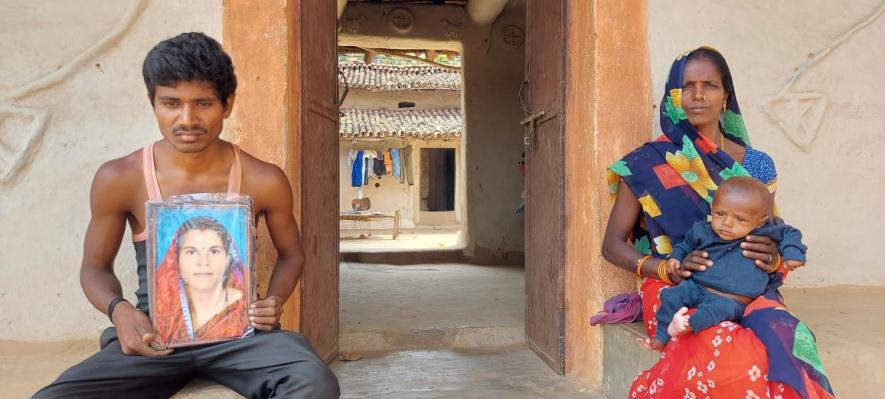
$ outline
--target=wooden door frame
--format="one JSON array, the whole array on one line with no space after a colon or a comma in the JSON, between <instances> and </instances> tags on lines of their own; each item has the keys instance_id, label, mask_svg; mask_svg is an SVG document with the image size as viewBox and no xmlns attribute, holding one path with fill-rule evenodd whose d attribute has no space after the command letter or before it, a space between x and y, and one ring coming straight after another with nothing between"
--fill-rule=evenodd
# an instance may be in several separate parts
<instances>
[{"instance_id":1,"label":"wooden door frame","mask_svg":"<svg viewBox=\"0 0 885 399\"><path fill-rule=\"evenodd\" d=\"M565 124L566 212L571 215L565 225L566 365L567 376L596 387L601 380L603 342L601 329L587 327L587 319L612 294L635 287L629 274L604 262L599 251L610 205L609 194L605 185L605 167L648 138L652 108L648 54L646 0L603 1L599 0L558 0L566 3L566 119ZM298 148L291 148L290 138L300 134L302 107L300 96L300 81L289 77L302 75L302 66L295 54L300 54L300 23L293 19L302 2L327 0L259 0L244 2L225 0L223 4L223 44L233 58L240 84L233 118L225 134L251 153L283 168L289 176L296 199L301 197L303 180L298 167L303 156ZM299 287L286 305L283 323L286 329L300 330L301 293ZM263 248L258 255L258 262L265 265L275 257L266 236L258 239ZM268 270L259 270L259 281L267 282ZM301 221L301 207L295 205L296 220Z\"/></svg>"},{"instance_id":2,"label":"wooden door frame","mask_svg":"<svg viewBox=\"0 0 885 399\"><path fill-rule=\"evenodd\" d=\"M334 224L304 228L305 210L317 204L317 198L305 198L305 186L322 187L327 183L311 173L303 173L303 164L308 156L303 147L304 142L303 127L308 118L308 109L319 115L334 115L337 123L337 107L332 94L320 101L305 92L304 74L311 71L304 68L301 55L306 50L301 44L301 37L305 34L301 10L327 6L335 16L336 3L326 0L258 0L246 2L224 0L223 5L223 46L233 59L238 81L237 99L233 113L225 132L225 137L237 143L249 153L282 168L288 177L293 191L293 213L302 230L302 237L318 232L329 233L325 229L334 229L334 236L338 238L337 209L337 178L334 183L335 197L333 203L336 209ZM311 339L311 326L305 324L305 318L312 315L301 306L316 300L313 295L305 299L304 280L310 280L311 259L318 256L316 247L305 245L306 264L301 280L285 305L281 322L283 329L303 332ZM259 292L263 292L270 277L276 254L266 230L259 225L258 249L256 258ZM335 345L330 349L317 348L325 361L331 361L337 353L337 310L338 292L334 292ZM337 240L334 244L334 253L337 259ZM333 23L330 32L337 35ZM336 145L338 140L336 131L334 138ZM338 79L334 74L330 79Z\"/></svg>"},{"instance_id":3,"label":"wooden door frame","mask_svg":"<svg viewBox=\"0 0 885 399\"><path fill-rule=\"evenodd\" d=\"M539 116L533 123L534 127L526 126L526 138L531 143L525 147L526 167L525 190L525 244L526 340L529 347L557 373L565 374L566 330L564 285L565 237L566 214L564 214L565 198L564 132L567 121L564 104L565 98L564 87L558 83L565 79L565 19L566 3L546 0L528 0L526 4L526 103L529 113Z\"/></svg>"},{"instance_id":4,"label":"wooden door frame","mask_svg":"<svg viewBox=\"0 0 885 399\"><path fill-rule=\"evenodd\" d=\"M565 156L566 191L565 262L566 325L566 375L590 387L598 387L602 381L604 343L602 328L588 326L589 317L602 308L605 300L618 293L637 289L635 277L606 262L601 256L601 244L612 203L606 180L606 168L640 144L650 139L652 109L647 28L647 0L626 0L614 2L599 0L560 0L566 2L566 78L564 82L566 99ZM592 158L586 154L598 154Z\"/></svg>"},{"instance_id":5,"label":"wooden door frame","mask_svg":"<svg viewBox=\"0 0 885 399\"><path fill-rule=\"evenodd\" d=\"M605 262L601 255L601 245L612 200L606 182L606 167L648 139L652 109L648 54L646 2L642 0L612 2L597 0L559 0L563 8L562 28L564 47L563 60L565 71L562 83L564 90L563 134L564 200L565 223L561 233L565 249L563 263L565 322L565 374L571 378L592 387L598 387L602 382L604 344L602 328L589 326L587 321L592 314L603 307L604 301L615 294L636 289L634 278L624 271ZM532 26L527 26L527 38L531 33Z\"/></svg>"}]
</instances>

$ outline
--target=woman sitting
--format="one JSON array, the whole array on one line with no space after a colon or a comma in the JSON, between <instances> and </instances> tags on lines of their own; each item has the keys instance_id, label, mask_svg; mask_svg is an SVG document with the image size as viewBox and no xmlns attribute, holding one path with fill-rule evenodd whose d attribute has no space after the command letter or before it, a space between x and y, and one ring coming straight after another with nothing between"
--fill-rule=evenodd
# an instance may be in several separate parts
<instances>
[{"instance_id":1,"label":"woman sitting","mask_svg":"<svg viewBox=\"0 0 885 399\"><path fill-rule=\"evenodd\" d=\"M766 184L773 195L777 177L774 163L768 155L751 147L739 108L730 71L722 55L712 48L702 47L678 56L671 67L661 106L661 137L638 148L610 167L609 186L615 199L603 243L603 255L610 262L644 279L641 288L644 322L649 338L654 338L657 327L655 315L660 305L660 292L699 271L716 266L703 251L695 251L685 256L679 270L668 274L665 261L674 243L680 242L694 223L708 218L713 195L721 182L735 176L750 176ZM764 294L748 305L740 325L727 321L703 330L673 338L654 367L636 376L629 398L713 397L718 398L833 398L833 394L818 357L813 335L804 324L786 310L778 289L789 270L782 262L776 242L766 237L750 235L741 245L743 255L772 276Z\"/></svg>"}]
</instances>

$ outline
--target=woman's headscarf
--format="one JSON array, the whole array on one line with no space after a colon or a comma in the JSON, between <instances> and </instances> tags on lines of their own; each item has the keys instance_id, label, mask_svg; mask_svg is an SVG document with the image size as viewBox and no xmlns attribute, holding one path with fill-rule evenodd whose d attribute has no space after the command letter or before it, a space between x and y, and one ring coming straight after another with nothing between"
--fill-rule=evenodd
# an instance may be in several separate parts
<instances>
[{"instance_id":1,"label":"woman's headscarf","mask_svg":"<svg viewBox=\"0 0 885 399\"><path fill-rule=\"evenodd\" d=\"M660 108L660 122L663 134L659 139L641 146L610 167L608 181L610 192L614 195L621 180L625 182L642 205L643 213L633 232L634 244L637 250L644 254L669 254L673 243L680 242L692 224L706 218L709 214L713 196L719 184L730 177L749 174L742 166L689 123L681 102L684 69L693 50L681 54L672 64ZM749 146L749 138L741 115L736 96L733 91L728 95L726 109L721 118L720 124L729 139L743 146ZM697 49L718 54L717 50L707 47Z\"/></svg>"},{"instance_id":2,"label":"woman's headscarf","mask_svg":"<svg viewBox=\"0 0 885 399\"><path fill-rule=\"evenodd\" d=\"M204 226L223 226L213 218L204 216L190 219L182 224L176 232L164 257L156 273L155 286L155 295L154 322L159 335L160 342L167 344L193 342L198 338L192 324L189 306L178 262L181 241L187 231L198 230L216 231L216 228L208 228ZM229 234L226 235L227 239L219 233L225 246L229 260L222 283L225 289L234 288L246 293L241 257ZM213 332L212 336L225 335L229 338L236 337L243 333L242 326L233 326L232 331Z\"/></svg>"}]
</instances>

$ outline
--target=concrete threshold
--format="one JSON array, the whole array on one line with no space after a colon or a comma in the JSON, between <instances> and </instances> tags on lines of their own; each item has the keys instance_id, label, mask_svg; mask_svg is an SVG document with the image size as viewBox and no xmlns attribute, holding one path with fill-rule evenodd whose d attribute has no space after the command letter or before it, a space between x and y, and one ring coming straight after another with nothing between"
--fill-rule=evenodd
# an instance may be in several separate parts
<instances>
[{"instance_id":1,"label":"concrete threshold","mask_svg":"<svg viewBox=\"0 0 885 399\"><path fill-rule=\"evenodd\" d=\"M348 362L337 361L332 364L332 369L339 377L343 398L525 398L606 398L599 394L569 382L566 377L556 374L525 345L516 345L511 347L492 350L455 351L451 350L416 350L379 354Z\"/></svg>"},{"instance_id":2,"label":"concrete threshold","mask_svg":"<svg viewBox=\"0 0 885 399\"><path fill-rule=\"evenodd\" d=\"M466 326L450 328L431 328L415 330L362 330L339 333L339 347L342 352L387 352L404 350L431 349L462 349L482 348L491 349L516 345L525 344L525 333L523 327L471 327Z\"/></svg>"},{"instance_id":3,"label":"concrete threshold","mask_svg":"<svg viewBox=\"0 0 885 399\"><path fill-rule=\"evenodd\" d=\"M361 251L355 251L341 252L339 259L343 262L370 263L379 264L402 265L408 265L438 263L458 263L466 260L462 249L446 249L444 250L419 250L399 251L383 252Z\"/></svg>"}]
</instances>

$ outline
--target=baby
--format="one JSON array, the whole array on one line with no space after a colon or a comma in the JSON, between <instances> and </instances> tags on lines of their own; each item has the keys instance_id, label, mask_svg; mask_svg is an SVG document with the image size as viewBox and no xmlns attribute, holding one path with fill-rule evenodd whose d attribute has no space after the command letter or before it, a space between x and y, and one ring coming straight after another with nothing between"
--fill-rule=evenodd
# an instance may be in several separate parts
<instances>
[{"instance_id":1,"label":"baby","mask_svg":"<svg viewBox=\"0 0 885 399\"><path fill-rule=\"evenodd\" d=\"M671 337L680 335L690 331L699 331L727 320L740 322L746 305L764 292L769 280L769 273L756 266L754 260L744 257L740 245L746 235L767 236L778 242L779 251L790 269L804 264L806 247L801 242L801 234L797 229L785 224L779 218L770 223L767 215L771 205L772 198L766 186L751 177L733 177L720 185L712 203L712 221L699 221L690 229L681 243L675 246L668 259L668 270L671 274L680 268L681 261L694 250L706 251L714 264L705 271L694 271L691 277L682 281L676 286L661 291L661 304L657 314L657 330L654 340L647 339L640 343L648 350L662 350ZM687 315L688 307L696 308L695 314Z\"/></svg>"}]
</instances>

